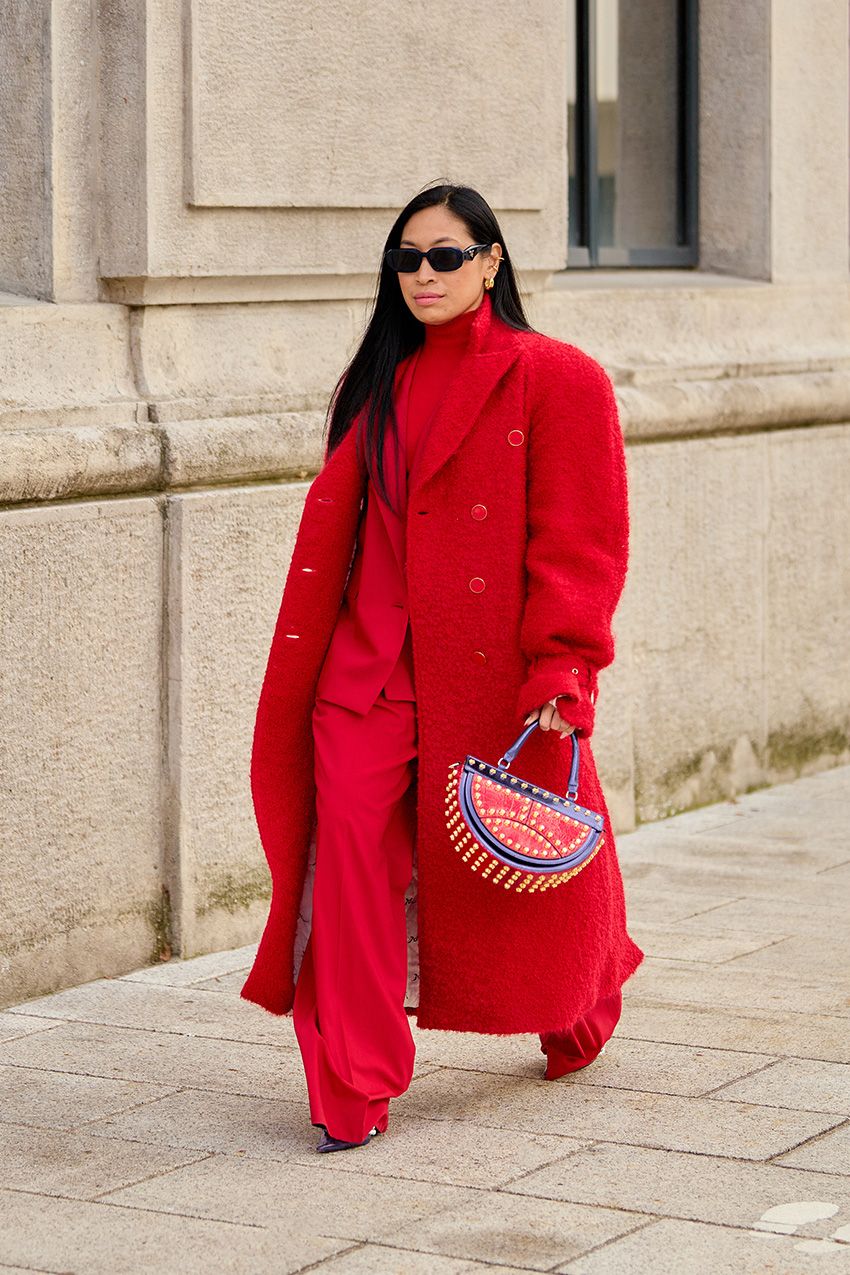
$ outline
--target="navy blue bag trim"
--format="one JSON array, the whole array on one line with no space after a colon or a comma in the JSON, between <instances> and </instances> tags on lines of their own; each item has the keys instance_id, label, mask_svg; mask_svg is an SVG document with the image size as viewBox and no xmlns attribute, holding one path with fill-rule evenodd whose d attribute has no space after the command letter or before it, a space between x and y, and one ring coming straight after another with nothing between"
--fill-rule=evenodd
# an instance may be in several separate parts
<instances>
[{"instance_id":1,"label":"navy blue bag trim","mask_svg":"<svg viewBox=\"0 0 850 1275\"><path fill-rule=\"evenodd\" d=\"M504 886L508 888L524 877L516 890L544 888L560 884L574 875L593 857L603 842L604 816L577 803L580 754L579 739L571 732L572 757L566 796L555 794L512 773L510 766L522 746L538 726L538 721L532 721L495 765L468 754L461 768L460 762L451 764L446 794L446 816L451 839L465 862L478 854L470 866L475 872L486 862L482 875L498 883L513 869ZM489 827L479 814L473 801L473 783L483 775L490 785L527 798L532 804L565 816L575 824L585 827L588 832L578 847L558 858L539 858L506 844L508 831L518 826L514 820L506 819L504 834ZM523 821L520 825L526 833L531 825Z\"/></svg>"}]
</instances>

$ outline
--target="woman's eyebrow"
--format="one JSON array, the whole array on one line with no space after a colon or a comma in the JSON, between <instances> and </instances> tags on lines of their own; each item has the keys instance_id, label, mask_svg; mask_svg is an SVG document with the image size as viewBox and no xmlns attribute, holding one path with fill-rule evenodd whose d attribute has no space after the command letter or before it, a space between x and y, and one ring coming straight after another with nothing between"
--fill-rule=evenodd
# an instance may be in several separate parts
<instances>
[{"instance_id":1,"label":"woman's eyebrow","mask_svg":"<svg viewBox=\"0 0 850 1275\"><path fill-rule=\"evenodd\" d=\"M444 242L456 241L450 236L445 236L434 240L431 246ZM400 240L400 244L409 244L412 246L416 246L412 240L406 239Z\"/></svg>"}]
</instances>

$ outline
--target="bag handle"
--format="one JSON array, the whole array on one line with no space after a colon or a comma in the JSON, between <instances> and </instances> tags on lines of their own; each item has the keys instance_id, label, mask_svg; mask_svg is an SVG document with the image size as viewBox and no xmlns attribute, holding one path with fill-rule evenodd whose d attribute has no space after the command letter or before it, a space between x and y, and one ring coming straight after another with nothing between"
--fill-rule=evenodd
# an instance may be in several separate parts
<instances>
[{"instance_id":1,"label":"bag handle","mask_svg":"<svg viewBox=\"0 0 850 1275\"><path fill-rule=\"evenodd\" d=\"M574 801L577 799L580 752L579 745L575 730L570 733L572 749L572 758L567 790L567 797ZM513 744L497 762L498 767L509 768L520 749L539 724L539 720L535 720L526 727Z\"/></svg>"}]
</instances>

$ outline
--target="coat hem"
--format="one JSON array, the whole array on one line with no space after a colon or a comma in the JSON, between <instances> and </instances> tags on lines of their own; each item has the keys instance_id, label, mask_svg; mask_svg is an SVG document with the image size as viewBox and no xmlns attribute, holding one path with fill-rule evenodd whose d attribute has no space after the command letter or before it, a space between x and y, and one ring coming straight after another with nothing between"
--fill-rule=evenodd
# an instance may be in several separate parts
<instances>
[{"instance_id":1,"label":"coat hem","mask_svg":"<svg viewBox=\"0 0 850 1275\"><path fill-rule=\"evenodd\" d=\"M576 1012L571 1022L537 1020L533 1022L519 1018L482 1020L479 1016L474 1021L459 1018L428 1006L407 1009L408 1015L416 1016L418 1029L459 1032L504 1036L567 1031L581 1018L592 1009L598 1000L617 994L643 961L645 954L635 945L635 955L622 969L621 973L608 983L601 985L596 995Z\"/></svg>"}]
</instances>

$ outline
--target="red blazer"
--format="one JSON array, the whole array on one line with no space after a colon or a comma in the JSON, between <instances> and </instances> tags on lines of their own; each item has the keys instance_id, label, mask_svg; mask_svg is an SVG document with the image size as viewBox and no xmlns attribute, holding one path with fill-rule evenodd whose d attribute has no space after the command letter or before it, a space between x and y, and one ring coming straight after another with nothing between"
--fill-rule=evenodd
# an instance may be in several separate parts
<instances>
[{"instance_id":1,"label":"red blazer","mask_svg":"<svg viewBox=\"0 0 850 1275\"><path fill-rule=\"evenodd\" d=\"M365 714L383 688L390 699L416 700L405 564L407 481L401 474L402 480L396 488L390 475L390 488L401 508L398 514L381 496L370 478L367 483L365 511L360 524L355 554L340 611L317 684L316 695ZM400 364L396 373L396 404L399 423L399 455L407 457L406 430L410 387L415 365L415 354ZM389 465L393 449L387 448Z\"/></svg>"}]
</instances>

